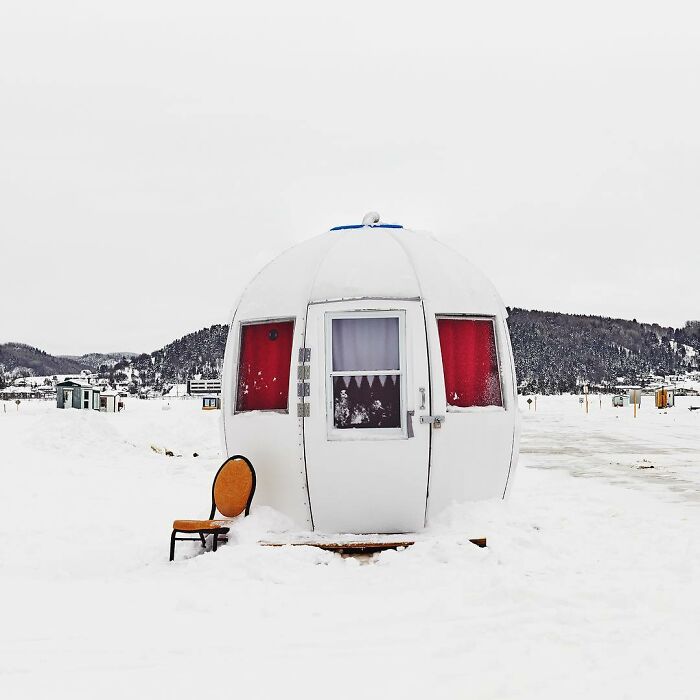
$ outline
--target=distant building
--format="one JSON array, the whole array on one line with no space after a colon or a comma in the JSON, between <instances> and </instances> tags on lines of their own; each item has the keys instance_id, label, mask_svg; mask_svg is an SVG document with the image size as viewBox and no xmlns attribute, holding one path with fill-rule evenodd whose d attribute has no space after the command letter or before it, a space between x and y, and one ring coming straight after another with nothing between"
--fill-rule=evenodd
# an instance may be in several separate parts
<instances>
[{"instance_id":1,"label":"distant building","mask_svg":"<svg viewBox=\"0 0 700 700\"><path fill-rule=\"evenodd\" d=\"M661 387L655 390L655 406L659 409L664 409L672 407L675 405L675 389L665 387Z\"/></svg>"},{"instance_id":2,"label":"distant building","mask_svg":"<svg viewBox=\"0 0 700 700\"><path fill-rule=\"evenodd\" d=\"M174 384L167 389L163 394L163 398L187 398L187 384Z\"/></svg>"},{"instance_id":3,"label":"distant building","mask_svg":"<svg viewBox=\"0 0 700 700\"><path fill-rule=\"evenodd\" d=\"M123 396L118 391L103 390L98 386L77 380L67 380L56 384L56 399L58 408L90 409L105 412L118 412L124 408Z\"/></svg>"},{"instance_id":4,"label":"distant building","mask_svg":"<svg viewBox=\"0 0 700 700\"><path fill-rule=\"evenodd\" d=\"M51 398L53 391L53 387L35 386L10 386L0 390L0 400L15 400Z\"/></svg>"},{"instance_id":5,"label":"distant building","mask_svg":"<svg viewBox=\"0 0 700 700\"><path fill-rule=\"evenodd\" d=\"M58 382L56 386L57 407L62 408L87 409L100 410L100 392L99 388L85 381L70 379L62 382Z\"/></svg>"},{"instance_id":6,"label":"distant building","mask_svg":"<svg viewBox=\"0 0 700 700\"><path fill-rule=\"evenodd\" d=\"M118 412L124 409L124 403L123 398L118 391L108 391L100 392L99 399L99 410L105 412Z\"/></svg>"},{"instance_id":7,"label":"distant building","mask_svg":"<svg viewBox=\"0 0 700 700\"><path fill-rule=\"evenodd\" d=\"M628 393L628 401L629 405L635 404L641 407L642 391L642 387L638 385L618 385L615 390L619 392L626 390Z\"/></svg>"},{"instance_id":8,"label":"distant building","mask_svg":"<svg viewBox=\"0 0 700 700\"><path fill-rule=\"evenodd\" d=\"M220 400L221 401L219 396L202 396L202 410L216 410L221 408Z\"/></svg>"},{"instance_id":9,"label":"distant building","mask_svg":"<svg viewBox=\"0 0 700 700\"><path fill-rule=\"evenodd\" d=\"M187 381L187 393L192 396L213 395L220 395L221 391L221 379L191 379Z\"/></svg>"}]
</instances>

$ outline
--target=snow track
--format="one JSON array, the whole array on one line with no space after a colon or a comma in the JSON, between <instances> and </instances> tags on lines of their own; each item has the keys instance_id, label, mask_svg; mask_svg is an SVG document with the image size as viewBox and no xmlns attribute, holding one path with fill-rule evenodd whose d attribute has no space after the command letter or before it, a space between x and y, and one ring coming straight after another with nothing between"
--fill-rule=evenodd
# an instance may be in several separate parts
<instances>
[{"instance_id":1,"label":"snow track","mask_svg":"<svg viewBox=\"0 0 700 700\"><path fill-rule=\"evenodd\" d=\"M538 411L524 409L522 456L510 502L480 503L454 509L432 528L433 538L404 551L379 554L367 564L310 548L259 548L254 543L266 530L285 527L284 519L261 507L237 527L236 541L214 554L193 557L198 548L181 542L176 564L166 562L171 520L206 515L211 479L220 460L218 413L200 411L199 402L173 401L168 412L156 401L131 401L122 415L58 410L48 403L25 403L0 415L0 696L7 699L163 697L334 698L697 698L697 653L700 625L700 507L700 416L679 405L665 414L645 403L638 417L592 400L587 417L575 397L538 398ZM486 551L468 544L466 537L488 536ZM166 457L150 446L165 447L181 457Z\"/></svg>"}]
</instances>

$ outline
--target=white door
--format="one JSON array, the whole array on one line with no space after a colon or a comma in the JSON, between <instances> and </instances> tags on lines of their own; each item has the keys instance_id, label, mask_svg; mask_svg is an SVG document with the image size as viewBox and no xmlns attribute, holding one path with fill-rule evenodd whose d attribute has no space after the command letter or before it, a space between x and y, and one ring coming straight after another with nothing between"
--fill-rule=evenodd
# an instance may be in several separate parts
<instances>
[{"instance_id":1,"label":"white door","mask_svg":"<svg viewBox=\"0 0 700 700\"><path fill-rule=\"evenodd\" d=\"M64 401L63 408L72 408L73 396L73 390L64 390L63 397Z\"/></svg>"},{"instance_id":2,"label":"white door","mask_svg":"<svg viewBox=\"0 0 700 700\"><path fill-rule=\"evenodd\" d=\"M315 530L336 533L392 533L417 531L424 528L430 445L429 425L420 424L420 415L430 411L426 334L422 304L417 301L356 301L309 305L305 344L309 351L307 384L299 383L309 414L304 420L304 441L310 504Z\"/></svg>"}]
</instances>

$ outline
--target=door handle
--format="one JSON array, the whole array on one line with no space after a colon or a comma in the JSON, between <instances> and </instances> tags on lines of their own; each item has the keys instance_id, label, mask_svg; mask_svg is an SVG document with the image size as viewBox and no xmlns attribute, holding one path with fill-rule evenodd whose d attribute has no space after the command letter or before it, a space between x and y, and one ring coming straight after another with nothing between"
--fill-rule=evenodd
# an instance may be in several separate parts
<instances>
[{"instance_id":1,"label":"door handle","mask_svg":"<svg viewBox=\"0 0 700 700\"><path fill-rule=\"evenodd\" d=\"M426 406L426 391L424 387L419 387L419 391L421 395L421 403L419 409L420 410L425 410Z\"/></svg>"}]
</instances>

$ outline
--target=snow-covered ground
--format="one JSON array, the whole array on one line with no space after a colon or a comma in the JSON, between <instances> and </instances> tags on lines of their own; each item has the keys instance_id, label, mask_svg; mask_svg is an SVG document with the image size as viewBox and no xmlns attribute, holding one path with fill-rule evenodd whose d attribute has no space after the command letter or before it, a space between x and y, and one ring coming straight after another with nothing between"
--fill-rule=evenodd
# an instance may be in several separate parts
<instances>
[{"instance_id":1,"label":"snow-covered ground","mask_svg":"<svg viewBox=\"0 0 700 700\"><path fill-rule=\"evenodd\" d=\"M172 400L168 411L160 401L130 401L122 414L59 410L43 401L0 407L0 698L274 698L575 698L696 698L700 692L700 413L685 409L700 399L679 399L676 409L656 411L648 398L635 420L631 408L613 409L608 398L592 397L587 416L575 397L538 398L537 412L521 399L524 422L521 460L510 501L457 508L432 529L430 538L408 550L377 555L367 564L310 548L260 548L253 543L261 531L280 520L261 507L239 525L237 539L217 553L191 557L198 549L180 543L177 563L166 561L172 518L206 516L212 476L221 460L217 412L201 412L199 402ZM487 535L490 547L482 550L464 541ZM164 456L161 447L182 456Z\"/></svg>"}]
</instances>

